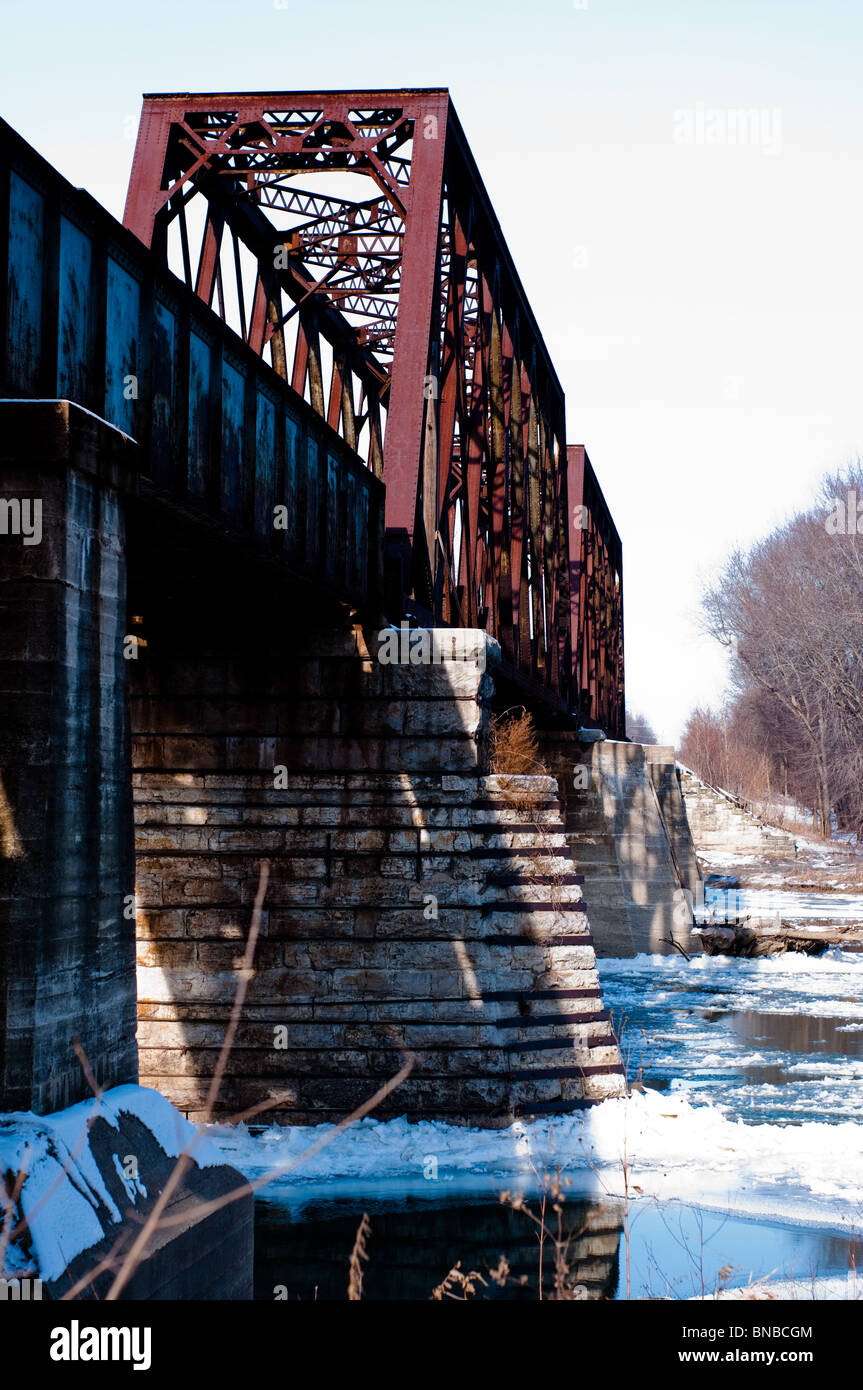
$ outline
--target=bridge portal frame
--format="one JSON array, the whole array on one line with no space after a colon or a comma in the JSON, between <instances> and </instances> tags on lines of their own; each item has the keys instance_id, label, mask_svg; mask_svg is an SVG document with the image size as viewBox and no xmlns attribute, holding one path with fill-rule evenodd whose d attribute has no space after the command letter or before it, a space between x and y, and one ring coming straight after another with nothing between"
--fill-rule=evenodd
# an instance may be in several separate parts
<instances>
[{"instance_id":1,"label":"bridge portal frame","mask_svg":"<svg viewBox=\"0 0 863 1390\"><path fill-rule=\"evenodd\" d=\"M505 667L560 711L576 710L580 693L574 670L572 565L582 545L568 492L563 392L447 89L145 95L124 220L143 243L165 253L172 221L180 228L186 284L226 313L220 255L226 230L233 243L241 333L254 352L270 351L272 364L354 448L360 426L368 426L367 464L385 480L390 606L440 624L483 628L499 641ZM374 181L376 197L318 200L292 183L322 174L363 173ZM198 194L207 205L199 259L193 263L186 210ZM240 244L256 258L255 285L245 314L240 260ZM264 209L299 213L304 217L289 229L272 223ZM288 363L283 332L292 317L298 322L292 365ZM328 392L322 376L321 337L330 344L332 369Z\"/></svg>"}]
</instances>

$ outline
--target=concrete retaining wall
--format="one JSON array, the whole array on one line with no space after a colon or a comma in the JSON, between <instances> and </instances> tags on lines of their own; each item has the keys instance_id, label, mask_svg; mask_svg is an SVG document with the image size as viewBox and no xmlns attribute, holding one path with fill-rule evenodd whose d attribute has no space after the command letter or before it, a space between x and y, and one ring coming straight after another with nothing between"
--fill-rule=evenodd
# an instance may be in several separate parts
<instances>
[{"instance_id":1,"label":"concrete retaining wall","mask_svg":"<svg viewBox=\"0 0 863 1390\"><path fill-rule=\"evenodd\" d=\"M0 808L3 830L0 852L0 1109L54 1111L91 1093L71 1042L78 1037L98 1082L105 1087L136 1079L132 813L125 694L126 585L124 492L133 445L124 435L69 402L0 402L0 498L39 500L42 536L31 545L19 534L0 534L0 674L3 714L0 724Z\"/></svg>"},{"instance_id":2,"label":"concrete retaining wall","mask_svg":"<svg viewBox=\"0 0 863 1390\"><path fill-rule=\"evenodd\" d=\"M543 752L565 793L565 822L569 844L585 882L597 952L601 956L630 956L639 952L666 953L675 950L674 941L689 951L692 914L683 889L694 893L698 867L674 770L674 754L671 748L606 740L583 746L575 735L554 734L543 739Z\"/></svg>"}]
</instances>

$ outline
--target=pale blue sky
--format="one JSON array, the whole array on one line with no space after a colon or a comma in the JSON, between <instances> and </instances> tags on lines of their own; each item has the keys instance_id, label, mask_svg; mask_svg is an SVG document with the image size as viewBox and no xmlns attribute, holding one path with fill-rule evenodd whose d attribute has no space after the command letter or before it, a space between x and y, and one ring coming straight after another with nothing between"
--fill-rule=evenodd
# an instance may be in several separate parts
<instances>
[{"instance_id":1,"label":"pale blue sky","mask_svg":"<svg viewBox=\"0 0 863 1390\"><path fill-rule=\"evenodd\" d=\"M675 739L690 707L722 692L723 660L694 630L699 584L737 540L750 541L807 499L819 473L863 451L863 277L860 264L863 226L863 8L853 0L657 0L590 0L586 9L564 0L420 4L274 1L154 0L142 5L5 1L0 56L0 113L65 174L120 216L142 91L449 86L567 394L568 440L587 444L624 543L628 690L631 703L647 712L662 737ZM757 143L729 143L726 113L740 109L764 114Z\"/></svg>"}]
</instances>

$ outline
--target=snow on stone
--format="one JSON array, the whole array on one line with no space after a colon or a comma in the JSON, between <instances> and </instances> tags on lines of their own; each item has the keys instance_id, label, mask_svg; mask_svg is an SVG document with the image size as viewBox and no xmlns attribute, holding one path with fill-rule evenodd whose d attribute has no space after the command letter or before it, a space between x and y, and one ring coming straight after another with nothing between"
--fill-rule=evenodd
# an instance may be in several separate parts
<instances>
[{"instance_id":1,"label":"snow on stone","mask_svg":"<svg viewBox=\"0 0 863 1390\"><path fill-rule=\"evenodd\" d=\"M101 1241L105 1233L98 1211L105 1210L113 1223L122 1219L89 1148L88 1127L97 1116L116 1129L122 1112L134 1115L148 1128L169 1158L187 1151L201 1168L223 1162L215 1147L159 1093L141 1086L125 1085L44 1118L27 1111L0 1116L0 1173L27 1173L19 1202L28 1227L27 1236L40 1277L46 1280L57 1279L76 1256ZM25 1248L19 1238L6 1252L6 1277L29 1266ZM142 1185L125 1181L131 1199L146 1194Z\"/></svg>"}]
</instances>

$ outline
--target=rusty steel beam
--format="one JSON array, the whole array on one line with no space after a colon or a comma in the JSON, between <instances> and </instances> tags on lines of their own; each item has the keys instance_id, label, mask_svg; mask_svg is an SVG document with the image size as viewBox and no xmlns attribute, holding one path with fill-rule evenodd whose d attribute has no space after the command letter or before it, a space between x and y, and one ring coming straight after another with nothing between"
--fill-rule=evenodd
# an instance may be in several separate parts
<instances>
[{"instance_id":1,"label":"rusty steel beam","mask_svg":"<svg viewBox=\"0 0 863 1390\"><path fill-rule=\"evenodd\" d=\"M446 88L382 91L180 94L145 96L124 220L138 237L172 262L209 304L217 290L220 313L329 423L385 482L390 604L440 624L483 626L500 642L505 663L570 711L577 708L584 678L597 686L591 705L612 708L608 672L623 672L609 627L609 650L599 657L580 629L590 617L581 588L587 562L573 520L571 489L577 476L566 457L563 392ZM588 557L590 565L612 561L601 548ZM201 225L199 252L189 230Z\"/></svg>"},{"instance_id":2,"label":"rusty steel beam","mask_svg":"<svg viewBox=\"0 0 863 1390\"><path fill-rule=\"evenodd\" d=\"M625 739L623 635L623 594L622 549L620 539L584 446L568 446L567 459L572 516L577 541L571 552L571 599L569 616L576 688L581 718L604 729L610 737Z\"/></svg>"}]
</instances>

